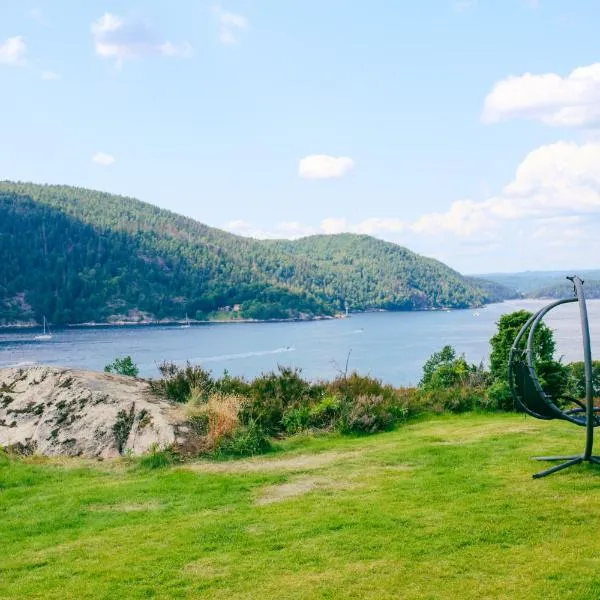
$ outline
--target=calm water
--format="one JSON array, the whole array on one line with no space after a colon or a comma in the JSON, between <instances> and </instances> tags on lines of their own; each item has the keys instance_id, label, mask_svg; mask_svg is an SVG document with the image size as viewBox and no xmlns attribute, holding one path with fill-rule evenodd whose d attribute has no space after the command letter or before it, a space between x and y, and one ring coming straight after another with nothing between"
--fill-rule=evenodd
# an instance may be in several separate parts
<instances>
[{"instance_id":1,"label":"calm water","mask_svg":"<svg viewBox=\"0 0 600 600\"><path fill-rule=\"evenodd\" d=\"M528 300L491 305L483 309L445 312L379 313L354 315L344 320L290 323L197 325L185 330L174 326L120 327L56 330L49 341L33 340L35 333L26 331L0 333L0 367L18 364L38 363L100 370L117 356L131 355L144 376L157 376L157 363L165 361L200 363L219 375L225 369L234 374L250 376L276 368L278 364L300 367L308 378L328 378L343 370L349 353L349 368L373 375L396 385L414 384L419 380L422 366L426 359L445 344L451 344L471 362L487 361L490 338L500 315L522 308L533 311L549 302ZM562 306L551 312L546 322L554 329L558 355L570 360L581 360L581 339L577 304ZM600 351L600 300L588 302L593 348Z\"/></svg>"}]
</instances>

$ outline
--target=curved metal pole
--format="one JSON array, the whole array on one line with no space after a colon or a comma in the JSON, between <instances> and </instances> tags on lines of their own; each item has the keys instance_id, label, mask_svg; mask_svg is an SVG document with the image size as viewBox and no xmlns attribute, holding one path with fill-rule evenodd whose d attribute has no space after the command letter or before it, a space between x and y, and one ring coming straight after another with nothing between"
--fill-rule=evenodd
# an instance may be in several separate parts
<instances>
[{"instance_id":1,"label":"curved metal pole","mask_svg":"<svg viewBox=\"0 0 600 600\"><path fill-rule=\"evenodd\" d=\"M594 420L595 422L593 399L592 362L590 333L586 302L583 287L583 281L577 276L567 277L573 282L579 303L581 325L583 340L586 399L586 445L583 458L587 461L592 457L594 428Z\"/></svg>"},{"instance_id":2,"label":"curved metal pole","mask_svg":"<svg viewBox=\"0 0 600 600\"><path fill-rule=\"evenodd\" d=\"M527 405L520 401L516 392L514 382L514 377L513 366L515 353L519 350L518 346L525 333L541 311L543 310L543 308L532 315L522 327L514 341L509 353L508 368L508 377L509 389L513 398L527 414L536 418L543 420L550 420L552 417L541 415L530 409Z\"/></svg>"},{"instance_id":3,"label":"curved metal pole","mask_svg":"<svg viewBox=\"0 0 600 600\"><path fill-rule=\"evenodd\" d=\"M567 414L560 410L552 401L542 389L536 376L533 361L533 356L534 336L536 330L544 316L551 310L563 304L578 302L578 297L563 299L553 302L536 313L529 332L527 344L527 365L532 375L532 379L535 386L544 402L556 416L556 418L567 420L578 425L585 425L582 420Z\"/></svg>"}]
</instances>

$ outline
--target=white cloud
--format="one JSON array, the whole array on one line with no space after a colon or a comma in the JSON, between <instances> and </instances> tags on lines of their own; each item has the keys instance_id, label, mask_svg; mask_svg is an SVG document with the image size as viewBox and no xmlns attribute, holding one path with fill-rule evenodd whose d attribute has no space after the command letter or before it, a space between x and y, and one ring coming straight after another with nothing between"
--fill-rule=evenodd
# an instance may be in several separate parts
<instances>
[{"instance_id":1,"label":"white cloud","mask_svg":"<svg viewBox=\"0 0 600 600\"><path fill-rule=\"evenodd\" d=\"M146 22L138 18L126 19L110 13L106 13L91 25L91 30L96 53L99 57L116 59L118 66L126 60L131 60L151 56L157 56L187 58L192 55L192 47L186 42L175 44L167 40L162 39L156 31Z\"/></svg>"},{"instance_id":2,"label":"white cloud","mask_svg":"<svg viewBox=\"0 0 600 600\"><path fill-rule=\"evenodd\" d=\"M41 73L41 79L44 81L56 81L60 79L60 75L57 73L52 71L46 70Z\"/></svg>"},{"instance_id":3,"label":"white cloud","mask_svg":"<svg viewBox=\"0 0 600 600\"><path fill-rule=\"evenodd\" d=\"M226 11L219 5L215 5L213 8L213 12L217 17L219 24L219 38L222 43L227 44L236 44L238 41L238 34L248 29L249 25L247 18L239 14Z\"/></svg>"},{"instance_id":4,"label":"white cloud","mask_svg":"<svg viewBox=\"0 0 600 600\"><path fill-rule=\"evenodd\" d=\"M600 214L600 143L590 143L581 145L571 142L560 142L541 147L529 153L518 167L515 177L500 194L481 202L466 200L454 202L447 212L424 215L411 226L416 233L436 235L446 232L462 238L500 235L502 228L517 220L532 220L547 223L574 224L587 217Z\"/></svg>"},{"instance_id":5,"label":"white cloud","mask_svg":"<svg viewBox=\"0 0 600 600\"><path fill-rule=\"evenodd\" d=\"M290 239L312 235L319 232L318 229L311 226L305 225L297 221L285 221L277 224L275 230L275 234L281 237Z\"/></svg>"},{"instance_id":6,"label":"white cloud","mask_svg":"<svg viewBox=\"0 0 600 600\"><path fill-rule=\"evenodd\" d=\"M314 234L335 234L345 232L368 234L401 244L426 255L433 256L466 272L484 272L496 269L515 270L542 268L593 267L600 249L600 142L585 143L560 142L539 147L526 155L516 170L513 178L500 192L481 201L467 199L455 201L445 210L424 214L410 221L395 216L373 217L355 221L343 216L329 216L314 224L295 222L280 223L267 230L244 222L244 232L239 227L237 233L260 238L294 238Z\"/></svg>"},{"instance_id":7,"label":"white cloud","mask_svg":"<svg viewBox=\"0 0 600 600\"><path fill-rule=\"evenodd\" d=\"M537 75L529 73L516 77L509 77L497 83L485 99L482 120L489 123L516 118L537 120L551 126L587 126L591 127L600 125L600 62L575 69L566 77L553 73Z\"/></svg>"},{"instance_id":8,"label":"white cloud","mask_svg":"<svg viewBox=\"0 0 600 600\"><path fill-rule=\"evenodd\" d=\"M25 55L27 51L27 47L24 38L21 36L15 36L7 39L4 43L0 44L0 64L3 64L13 66L23 66L26 62Z\"/></svg>"},{"instance_id":9,"label":"white cloud","mask_svg":"<svg viewBox=\"0 0 600 600\"><path fill-rule=\"evenodd\" d=\"M92 162L99 165L104 166L108 166L112 165L115 161L114 156L101 152L97 152L92 158Z\"/></svg>"},{"instance_id":10,"label":"white cloud","mask_svg":"<svg viewBox=\"0 0 600 600\"><path fill-rule=\"evenodd\" d=\"M174 44L168 41L167 41L160 45L159 50L162 55L166 57L185 58L190 58L193 54L193 49L191 45L187 42L183 42L178 44Z\"/></svg>"},{"instance_id":11,"label":"white cloud","mask_svg":"<svg viewBox=\"0 0 600 600\"><path fill-rule=\"evenodd\" d=\"M322 220L318 226L304 224L297 221L286 221L278 223L271 229L263 229L243 220L235 220L225 224L222 228L237 234L262 239L295 239L311 235L324 234L336 234L346 232L373 235L384 235L390 233L397 234L408 230L408 223L395 218L370 218L354 223L345 218L338 218L330 217Z\"/></svg>"},{"instance_id":12,"label":"white cloud","mask_svg":"<svg viewBox=\"0 0 600 600\"><path fill-rule=\"evenodd\" d=\"M346 157L335 157L327 155L310 155L300 160L299 167L299 176L306 179L323 179L338 178L344 176L354 168L355 164L352 158Z\"/></svg>"},{"instance_id":13,"label":"white cloud","mask_svg":"<svg viewBox=\"0 0 600 600\"><path fill-rule=\"evenodd\" d=\"M453 203L447 212L443 213L437 212L423 215L410 225L411 231L420 234L438 235L442 233L450 233L463 238L481 237L485 232L486 237L493 236L493 220L487 209L487 203L479 203L469 200L461 200Z\"/></svg>"}]
</instances>

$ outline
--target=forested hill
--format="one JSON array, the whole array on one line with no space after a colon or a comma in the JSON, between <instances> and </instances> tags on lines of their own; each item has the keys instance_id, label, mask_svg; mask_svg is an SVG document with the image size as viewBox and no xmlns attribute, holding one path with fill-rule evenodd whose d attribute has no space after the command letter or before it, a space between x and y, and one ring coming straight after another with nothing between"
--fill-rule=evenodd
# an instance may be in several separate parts
<instances>
[{"instance_id":1,"label":"forested hill","mask_svg":"<svg viewBox=\"0 0 600 600\"><path fill-rule=\"evenodd\" d=\"M567 280L567 276L578 275L584 280L584 290L587 298L600 298L600 269L572 269L560 271L532 271L513 273L496 273L477 276L502 287L513 289L519 297L536 298L562 298L571 296L573 292L573 284Z\"/></svg>"},{"instance_id":2,"label":"forested hill","mask_svg":"<svg viewBox=\"0 0 600 600\"><path fill-rule=\"evenodd\" d=\"M398 310L472 306L504 298L504 288L463 276L438 261L419 256L402 247L364 235L315 236L296 241L260 241L233 235L134 199L72 187L0 182L0 324L40 320L43 314L54 324L146 319L182 319L187 313L192 320L212 317L270 319L334 315L347 307L351 310L385 309Z\"/></svg>"}]
</instances>

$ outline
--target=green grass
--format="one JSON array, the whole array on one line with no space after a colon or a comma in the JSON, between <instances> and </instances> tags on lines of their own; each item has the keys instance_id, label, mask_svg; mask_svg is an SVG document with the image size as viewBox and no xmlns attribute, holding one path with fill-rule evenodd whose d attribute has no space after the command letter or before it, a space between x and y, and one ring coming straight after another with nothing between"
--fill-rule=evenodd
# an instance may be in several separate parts
<instances>
[{"instance_id":1,"label":"green grass","mask_svg":"<svg viewBox=\"0 0 600 600\"><path fill-rule=\"evenodd\" d=\"M378 436L349 438L336 436L296 437L281 444L276 452L260 459L173 466L154 470L125 462L44 461L38 458L10 462L0 457L0 598L106 598L310 599L314 598L491 599L596 599L600 597L600 470L586 464L538 481L530 477L541 465L530 460L535 454L578 453L582 448L584 431L563 423L546 423L515 415L468 415L430 419Z\"/></svg>"}]
</instances>

